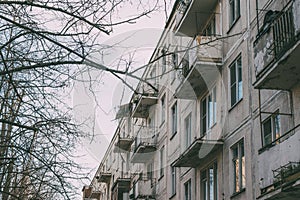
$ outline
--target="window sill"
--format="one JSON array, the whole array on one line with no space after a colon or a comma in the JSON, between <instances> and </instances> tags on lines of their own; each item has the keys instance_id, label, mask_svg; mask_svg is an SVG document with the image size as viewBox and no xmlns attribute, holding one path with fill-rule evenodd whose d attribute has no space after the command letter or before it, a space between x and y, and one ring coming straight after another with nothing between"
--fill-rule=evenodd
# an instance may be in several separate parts
<instances>
[{"instance_id":1,"label":"window sill","mask_svg":"<svg viewBox=\"0 0 300 200\"><path fill-rule=\"evenodd\" d=\"M264 146L260 149L258 150L258 154L260 154L268 150L277 144L269 143L271 144L268 144Z\"/></svg>"},{"instance_id":2,"label":"window sill","mask_svg":"<svg viewBox=\"0 0 300 200\"><path fill-rule=\"evenodd\" d=\"M237 22L237 20L238 22L241 17L241 15L235 19L230 25L229 30L227 32L228 35L233 28Z\"/></svg>"},{"instance_id":3,"label":"window sill","mask_svg":"<svg viewBox=\"0 0 300 200\"><path fill-rule=\"evenodd\" d=\"M232 105L228 112L231 112L236 106L237 108L238 103L239 105L240 103L243 99L242 97L241 99L236 102L236 103Z\"/></svg>"},{"instance_id":4,"label":"window sill","mask_svg":"<svg viewBox=\"0 0 300 200\"><path fill-rule=\"evenodd\" d=\"M177 131L173 133L170 138L170 142L177 134Z\"/></svg>"},{"instance_id":5,"label":"window sill","mask_svg":"<svg viewBox=\"0 0 300 200\"><path fill-rule=\"evenodd\" d=\"M243 188L238 192L233 193L230 197L230 199L232 199L238 196L246 191L246 188Z\"/></svg>"},{"instance_id":6,"label":"window sill","mask_svg":"<svg viewBox=\"0 0 300 200\"><path fill-rule=\"evenodd\" d=\"M170 196L169 199L171 199L175 197L176 196L176 192Z\"/></svg>"}]
</instances>

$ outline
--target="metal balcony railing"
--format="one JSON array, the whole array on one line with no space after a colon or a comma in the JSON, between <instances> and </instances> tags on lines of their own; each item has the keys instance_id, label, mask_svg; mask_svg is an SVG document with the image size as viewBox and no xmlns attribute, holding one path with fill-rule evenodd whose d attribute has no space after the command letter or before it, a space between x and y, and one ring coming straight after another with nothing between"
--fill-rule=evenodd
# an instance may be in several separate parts
<instances>
[{"instance_id":1,"label":"metal balcony railing","mask_svg":"<svg viewBox=\"0 0 300 200\"><path fill-rule=\"evenodd\" d=\"M289 163L283 166L282 166L275 170L273 170L274 182L278 182L282 184L285 182L288 182L289 177L290 177L295 174L300 173L300 162L289 162ZM294 178L300 178L300 176L296 177Z\"/></svg>"},{"instance_id":2,"label":"metal balcony railing","mask_svg":"<svg viewBox=\"0 0 300 200\"><path fill-rule=\"evenodd\" d=\"M271 24L273 35L273 45L272 43L271 49L274 53L275 54L275 58L279 58L296 42L295 31L294 22L293 7L291 2L284 10L280 12L280 13L275 20L274 19L272 26Z\"/></svg>"}]
</instances>

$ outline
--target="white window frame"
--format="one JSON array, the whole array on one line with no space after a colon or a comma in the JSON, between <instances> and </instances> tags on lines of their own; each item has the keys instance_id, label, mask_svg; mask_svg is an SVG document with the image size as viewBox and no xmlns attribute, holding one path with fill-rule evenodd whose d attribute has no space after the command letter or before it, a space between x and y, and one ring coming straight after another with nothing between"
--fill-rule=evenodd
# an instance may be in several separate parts
<instances>
[{"instance_id":1,"label":"white window frame","mask_svg":"<svg viewBox=\"0 0 300 200\"><path fill-rule=\"evenodd\" d=\"M217 108L217 102L216 98L217 94L216 87L215 85L210 92L201 100L200 107L201 112L200 113L201 117L200 115L201 123L200 121L201 129L201 135L203 136L209 133L210 129L216 124Z\"/></svg>"},{"instance_id":2,"label":"white window frame","mask_svg":"<svg viewBox=\"0 0 300 200\"><path fill-rule=\"evenodd\" d=\"M242 74L243 76L242 63L242 58L240 54L232 63L229 67L230 81L230 97L231 107L232 107L238 103L243 97L243 81Z\"/></svg>"}]
</instances>

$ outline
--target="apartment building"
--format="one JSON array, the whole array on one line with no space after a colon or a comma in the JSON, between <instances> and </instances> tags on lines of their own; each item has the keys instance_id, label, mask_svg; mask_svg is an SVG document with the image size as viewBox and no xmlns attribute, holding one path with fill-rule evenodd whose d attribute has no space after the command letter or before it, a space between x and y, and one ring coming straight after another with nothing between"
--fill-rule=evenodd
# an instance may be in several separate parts
<instances>
[{"instance_id":1,"label":"apartment building","mask_svg":"<svg viewBox=\"0 0 300 200\"><path fill-rule=\"evenodd\" d=\"M177 0L161 37L137 88L129 103L121 106L117 114L119 125L108 149L90 185L83 188L83 199L117 200L122 199L190 200L199 199L203 200L232 199L285 200L300 199L300 73L299 60L300 0Z\"/></svg>"}]
</instances>

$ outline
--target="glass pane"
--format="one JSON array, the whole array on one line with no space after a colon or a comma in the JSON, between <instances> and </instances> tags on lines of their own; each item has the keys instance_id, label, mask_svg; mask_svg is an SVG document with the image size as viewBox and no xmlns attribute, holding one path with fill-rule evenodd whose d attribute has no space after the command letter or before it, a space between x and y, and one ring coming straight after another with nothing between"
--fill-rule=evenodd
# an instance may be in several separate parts
<instances>
[{"instance_id":1,"label":"glass pane","mask_svg":"<svg viewBox=\"0 0 300 200\"><path fill-rule=\"evenodd\" d=\"M212 97L210 94L208 97L208 128L212 128L211 127L213 124L213 115L214 117L213 108L214 110L213 106L213 102Z\"/></svg>"},{"instance_id":2,"label":"glass pane","mask_svg":"<svg viewBox=\"0 0 300 200\"><path fill-rule=\"evenodd\" d=\"M242 175L241 179L242 177L241 188L245 188L246 184L246 179L245 164L245 157L244 155L241 159L242 161L241 165L242 163L241 169L242 171L241 174L242 172L241 177Z\"/></svg>"},{"instance_id":3,"label":"glass pane","mask_svg":"<svg viewBox=\"0 0 300 200\"><path fill-rule=\"evenodd\" d=\"M215 124L216 120L216 108L217 110L216 106L217 108L216 97L216 88L214 88L213 91L213 121Z\"/></svg>"},{"instance_id":4,"label":"glass pane","mask_svg":"<svg viewBox=\"0 0 300 200\"><path fill-rule=\"evenodd\" d=\"M212 166L209 170L209 199L212 200L214 199L214 170Z\"/></svg>"},{"instance_id":5,"label":"glass pane","mask_svg":"<svg viewBox=\"0 0 300 200\"><path fill-rule=\"evenodd\" d=\"M271 119L268 119L267 121L263 123L263 140L264 144L262 145L266 145L272 143L272 132Z\"/></svg>"},{"instance_id":6,"label":"glass pane","mask_svg":"<svg viewBox=\"0 0 300 200\"><path fill-rule=\"evenodd\" d=\"M241 99L243 95L242 80L242 66L241 59L240 57L237 61L238 77L238 97L239 101Z\"/></svg>"},{"instance_id":7,"label":"glass pane","mask_svg":"<svg viewBox=\"0 0 300 200\"><path fill-rule=\"evenodd\" d=\"M233 64L230 68L230 84L231 86L236 83L236 71L235 64Z\"/></svg>"},{"instance_id":8,"label":"glass pane","mask_svg":"<svg viewBox=\"0 0 300 200\"><path fill-rule=\"evenodd\" d=\"M234 186L234 191L236 192L240 191L239 182L239 161L238 159L234 161L234 182L235 180L234 184L235 188Z\"/></svg>"},{"instance_id":9,"label":"glass pane","mask_svg":"<svg viewBox=\"0 0 300 200\"><path fill-rule=\"evenodd\" d=\"M281 133L280 135L280 128L281 130L280 123L280 115L276 115L274 118L274 127L275 125L274 130L274 140L280 137Z\"/></svg>"},{"instance_id":10,"label":"glass pane","mask_svg":"<svg viewBox=\"0 0 300 200\"><path fill-rule=\"evenodd\" d=\"M231 106L232 106L237 102L236 95L237 97L236 90L236 84L235 84L231 86Z\"/></svg>"}]
</instances>

